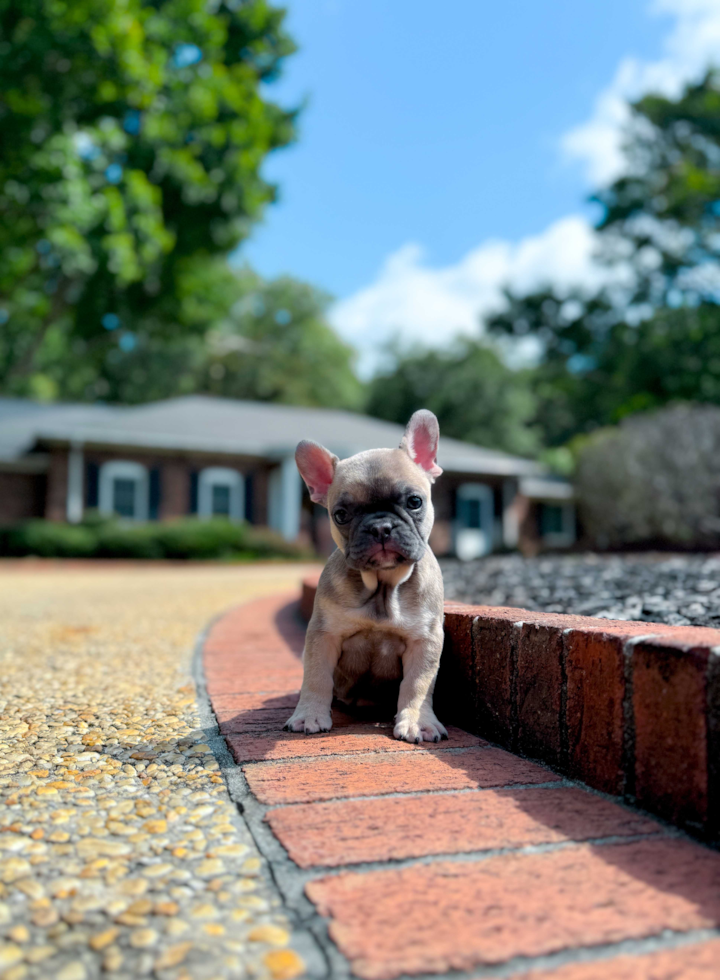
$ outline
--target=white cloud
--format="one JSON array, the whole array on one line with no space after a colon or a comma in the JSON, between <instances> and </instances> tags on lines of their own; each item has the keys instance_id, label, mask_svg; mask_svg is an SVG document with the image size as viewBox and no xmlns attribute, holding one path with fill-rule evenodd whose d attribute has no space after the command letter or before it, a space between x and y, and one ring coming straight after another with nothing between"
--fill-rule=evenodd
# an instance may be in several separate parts
<instances>
[{"instance_id":1,"label":"white cloud","mask_svg":"<svg viewBox=\"0 0 720 980\"><path fill-rule=\"evenodd\" d=\"M550 283L561 290L571 286L595 287L609 274L594 262L595 234L584 217L573 215L558 220L541 233L513 242L498 240L485 241L451 266L434 268L425 263L422 246L408 243L388 257L374 282L332 307L331 319L338 331L361 352L360 370L367 375L378 364L380 347L395 335L404 342L438 346L456 335L477 333L479 317L500 304L504 285L522 291ZM709 64L720 63L720 0L654 0L649 11L675 18L664 45L663 58L650 62L628 57L622 60L611 83L599 94L589 119L563 135L560 145L565 157L583 163L591 187L610 181L621 171L623 129L628 119L627 101L650 91L677 96L686 82L700 77Z\"/></svg>"},{"instance_id":2,"label":"white cloud","mask_svg":"<svg viewBox=\"0 0 720 980\"><path fill-rule=\"evenodd\" d=\"M422 248L415 244L405 245L387 259L378 277L372 284L334 306L330 314L335 328L361 352L361 371L365 374L375 366L380 346L391 337L398 335L403 343L435 346L459 334L476 334L480 315L501 306L503 286L510 282L516 289L527 290L553 282L561 290L580 285L592 287L608 274L594 263L595 234L583 216L568 216L554 223L539 235L527 237L516 243L498 240L487 241L467 254L456 265L434 268L424 263Z\"/></svg>"},{"instance_id":3,"label":"white cloud","mask_svg":"<svg viewBox=\"0 0 720 980\"><path fill-rule=\"evenodd\" d=\"M664 45L664 55L660 60L650 62L628 57L622 60L609 86L598 95L592 115L588 120L567 132L561 139L561 146L567 158L579 161L584 165L587 178L592 185L610 183L623 169L622 145L623 131L629 119L627 100L635 100L650 91L676 98L687 81L699 78L711 63L720 63L720 0L655 0L650 9L655 14L670 14L676 19Z\"/></svg>"}]
</instances>

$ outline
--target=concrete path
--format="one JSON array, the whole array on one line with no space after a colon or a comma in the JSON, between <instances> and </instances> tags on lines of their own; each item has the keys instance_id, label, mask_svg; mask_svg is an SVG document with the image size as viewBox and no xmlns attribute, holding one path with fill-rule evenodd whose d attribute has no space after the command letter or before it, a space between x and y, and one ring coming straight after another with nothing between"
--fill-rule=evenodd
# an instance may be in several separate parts
<instances>
[{"instance_id":1,"label":"concrete path","mask_svg":"<svg viewBox=\"0 0 720 980\"><path fill-rule=\"evenodd\" d=\"M303 570L299 565L195 566L6 562L0 568L0 977L4 980L87 980L105 975L112 980L151 976L166 980L205 980L252 976L288 980L304 972L304 955L292 945L285 911L250 834L232 802L209 740L215 731L212 718L200 716L191 667L197 634L216 613L259 596L296 587Z\"/></svg>"},{"instance_id":2,"label":"concrete path","mask_svg":"<svg viewBox=\"0 0 720 980\"><path fill-rule=\"evenodd\" d=\"M216 621L203 647L207 694L234 762L220 754L230 789L271 869L312 974L384 980L412 975L478 978L496 976L541 980L718 980L720 976L720 856L641 813L563 779L546 769L450 727L450 740L439 745L412 746L393 740L391 723L334 712L333 732L309 737L280 731L295 704L301 679L302 626L296 617L295 592L251 602Z\"/></svg>"}]
</instances>

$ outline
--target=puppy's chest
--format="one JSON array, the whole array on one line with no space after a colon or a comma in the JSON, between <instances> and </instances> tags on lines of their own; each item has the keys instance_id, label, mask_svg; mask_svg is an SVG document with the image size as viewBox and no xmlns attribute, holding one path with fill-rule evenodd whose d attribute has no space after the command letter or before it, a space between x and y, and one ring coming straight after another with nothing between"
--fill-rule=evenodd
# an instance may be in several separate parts
<instances>
[{"instance_id":1,"label":"puppy's chest","mask_svg":"<svg viewBox=\"0 0 720 980\"><path fill-rule=\"evenodd\" d=\"M375 622L402 627L407 617L406 612L409 602L403 602L399 588L388 583L380 582L374 593L364 604L362 609L366 618Z\"/></svg>"},{"instance_id":2,"label":"puppy's chest","mask_svg":"<svg viewBox=\"0 0 720 980\"><path fill-rule=\"evenodd\" d=\"M331 632L346 638L360 632L368 634L390 634L406 639L423 637L432 630L434 619L430 612L409 597L399 594L399 589L381 583L377 590L360 605L350 608L337 605L330 609L326 609L326 625Z\"/></svg>"}]
</instances>

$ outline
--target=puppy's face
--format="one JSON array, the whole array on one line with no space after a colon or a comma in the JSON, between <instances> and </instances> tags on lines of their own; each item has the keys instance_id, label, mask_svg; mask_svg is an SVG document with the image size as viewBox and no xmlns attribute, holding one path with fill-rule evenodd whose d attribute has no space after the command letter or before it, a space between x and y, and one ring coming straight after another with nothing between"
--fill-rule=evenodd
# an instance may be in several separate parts
<instances>
[{"instance_id":1,"label":"puppy's face","mask_svg":"<svg viewBox=\"0 0 720 980\"><path fill-rule=\"evenodd\" d=\"M363 571L394 568L399 565L417 562L424 554L433 522L433 511L430 492L432 482L442 471L436 462L439 433L436 417L425 409L412 415L399 448L366 451L342 461L322 446L308 441L300 443L296 452L297 465L314 501L326 505L330 515L332 536L352 569Z\"/></svg>"},{"instance_id":2,"label":"puppy's face","mask_svg":"<svg viewBox=\"0 0 720 980\"><path fill-rule=\"evenodd\" d=\"M338 463L327 499L333 538L345 555L349 566L359 571L395 568L399 565L419 561L424 553L433 522L433 511L430 492L431 484L421 469L411 461L403 450L372 450Z\"/></svg>"}]
</instances>

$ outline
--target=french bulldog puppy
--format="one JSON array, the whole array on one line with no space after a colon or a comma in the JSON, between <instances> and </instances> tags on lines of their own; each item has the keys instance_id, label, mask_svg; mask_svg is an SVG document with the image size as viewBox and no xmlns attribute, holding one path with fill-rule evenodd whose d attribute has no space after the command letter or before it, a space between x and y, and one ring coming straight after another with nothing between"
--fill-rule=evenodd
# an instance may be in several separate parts
<instances>
[{"instance_id":1,"label":"french bulldog puppy","mask_svg":"<svg viewBox=\"0 0 720 980\"><path fill-rule=\"evenodd\" d=\"M430 486L442 471L436 462L439 429L436 417L426 409L413 413L399 448L364 451L343 461L316 442L304 441L297 446L296 462L313 501L328 507L332 535L337 547L322 571L303 653L304 674L299 704L285 726L290 731L310 733L330 731L332 697L354 702L389 684L400 684L393 736L409 742L438 741L448 734L433 712L432 697L443 644L443 585L439 564L427 544L434 517Z\"/></svg>"}]
</instances>

